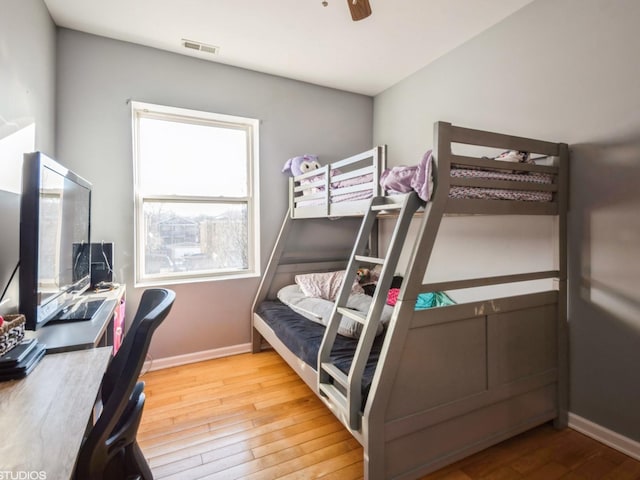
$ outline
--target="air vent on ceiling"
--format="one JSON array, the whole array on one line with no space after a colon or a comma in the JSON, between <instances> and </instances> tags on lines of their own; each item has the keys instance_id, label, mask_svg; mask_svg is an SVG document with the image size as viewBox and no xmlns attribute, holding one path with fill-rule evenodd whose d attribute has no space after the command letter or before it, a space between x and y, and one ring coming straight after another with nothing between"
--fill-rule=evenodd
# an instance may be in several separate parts
<instances>
[{"instance_id":1,"label":"air vent on ceiling","mask_svg":"<svg viewBox=\"0 0 640 480\"><path fill-rule=\"evenodd\" d=\"M210 45L199 42L194 41L185 39L182 39L182 43L185 48L197 51L199 51L215 55L219 53L219 46Z\"/></svg>"}]
</instances>

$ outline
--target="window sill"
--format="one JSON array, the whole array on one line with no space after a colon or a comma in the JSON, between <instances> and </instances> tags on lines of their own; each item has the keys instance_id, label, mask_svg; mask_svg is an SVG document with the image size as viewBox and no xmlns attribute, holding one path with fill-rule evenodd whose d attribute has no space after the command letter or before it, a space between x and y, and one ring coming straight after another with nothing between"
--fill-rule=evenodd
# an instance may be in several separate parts
<instances>
[{"instance_id":1,"label":"window sill","mask_svg":"<svg viewBox=\"0 0 640 480\"><path fill-rule=\"evenodd\" d=\"M259 272L251 272L250 273L234 274L196 277L162 278L137 281L133 284L135 288L143 288L165 286L185 284L213 282L224 281L241 280L261 277Z\"/></svg>"}]
</instances>

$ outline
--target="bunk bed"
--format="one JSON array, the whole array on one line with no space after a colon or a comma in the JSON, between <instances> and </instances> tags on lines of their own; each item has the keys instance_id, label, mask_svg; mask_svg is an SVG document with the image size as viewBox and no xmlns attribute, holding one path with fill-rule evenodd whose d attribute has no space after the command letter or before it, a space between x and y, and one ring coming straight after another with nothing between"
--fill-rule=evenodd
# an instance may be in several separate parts
<instances>
[{"instance_id":1,"label":"bunk bed","mask_svg":"<svg viewBox=\"0 0 640 480\"><path fill-rule=\"evenodd\" d=\"M433 187L426 202L416 192L388 195L378 187L384 168L385 150L382 146L290 181L290 206L253 304L253 352L258 353L268 342L290 365L364 447L364 477L370 480L393 478L416 478L550 420L559 428L567 425L568 381L566 298L566 233L568 146L563 144L458 127L439 121L434 128L434 147L421 166L431 172ZM432 283L425 275L444 215L543 215L555 218L554 269ZM286 244L296 222L323 217L347 217L351 215L363 217L350 255L289 255ZM322 323L282 303L277 297L298 275L314 272L330 272L344 268L344 281L334 301L330 317ZM509 286L542 281L544 285L524 294L478 295L475 300L418 310L415 303L424 292L486 291L486 286ZM350 307L353 287L351 280L363 264L379 265L379 276L370 304L364 312ZM458 153L460 145L463 152L492 148L537 155L538 161L512 163L484 156ZM395 222L384 256L377 251L376 226L381 222ZM396 277L402 277L395 305L380 334L380 318L386 310L389 291ZM370 190L370 198L339 201L331 188L340 185L353 191ZM345 320L362 325L353 339L338 333ZM365 178L345 187L340 182L346 170L348 178ZM458 177L459 169L494 173ZM402 251L409 251L409 262L399 267L399 259ZM417 234L406 236L410 223L418 222ZM542 177L531 182L512 175Z\"/></svg>"}]
</instances>

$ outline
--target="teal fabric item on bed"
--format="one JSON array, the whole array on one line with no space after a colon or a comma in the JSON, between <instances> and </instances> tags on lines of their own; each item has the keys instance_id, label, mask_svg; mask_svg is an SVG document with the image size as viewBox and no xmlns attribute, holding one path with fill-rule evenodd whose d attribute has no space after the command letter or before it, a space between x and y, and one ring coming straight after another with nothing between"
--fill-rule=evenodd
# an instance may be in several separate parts
<instances>
[{"instance_id":1,"label":"teal fabric item on bed","mask_svg":"<svg viewBox=\"0 0 640 480\"><path fill-rule=\"evenodd\" d=\"M416 301L415 310L422 310L437 307L451 305L455 304L455 302L443 292L430 292L426 293L419 293Z\"/></svg>"}]
</instances>

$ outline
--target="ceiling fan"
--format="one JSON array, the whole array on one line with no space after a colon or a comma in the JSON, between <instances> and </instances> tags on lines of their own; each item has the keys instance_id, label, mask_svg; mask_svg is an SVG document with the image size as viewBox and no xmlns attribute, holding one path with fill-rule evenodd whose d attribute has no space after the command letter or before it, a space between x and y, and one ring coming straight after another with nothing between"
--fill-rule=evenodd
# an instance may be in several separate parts
<instances>
[{"instance_id":1,"label":"ceiling fan","mask_svg":"<svg viewBox=\"0 0 640 480\"><path fill-rule=\"evenodd\" d=\"M372 11L370 5L369 0L347 0L347 4L348 4L353 21L358 21L366 18L371 15ZM326 7L328 4L328 0L323 0L322 5Z\"/></svg>"},{"instance_id":2,"label":"ceiling fan","mask_svg":"<svg viewBox=\"0 0 640 480\"><path fill-rule=\"evenodd\" d=\"M369 0L347 0L353 21L358 21L366 18L371 15L372 11L370 5Z\"/></svg>"}]
</instances>

